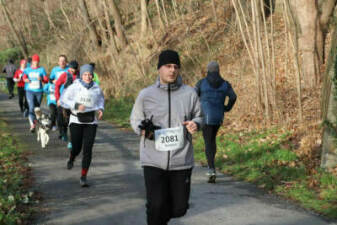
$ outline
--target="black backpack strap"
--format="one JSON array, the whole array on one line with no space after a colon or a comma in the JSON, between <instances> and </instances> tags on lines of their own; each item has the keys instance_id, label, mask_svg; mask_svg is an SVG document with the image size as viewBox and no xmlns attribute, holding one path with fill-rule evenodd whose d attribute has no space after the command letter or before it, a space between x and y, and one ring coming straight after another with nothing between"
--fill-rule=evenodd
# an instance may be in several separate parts
<instances>
[{"instance_id":1,"label":"black backpack strap","mask_svg":"<svg viewBox=\"0 0 337 225\"><path fill-rule=\"evenodd\" d=\"M66 88L72 84L73 83L73 79L72 75L68 72L66 72L67 76L67 79L65 85L64 83L64 88Z\"/></svg>"}]
</instances>

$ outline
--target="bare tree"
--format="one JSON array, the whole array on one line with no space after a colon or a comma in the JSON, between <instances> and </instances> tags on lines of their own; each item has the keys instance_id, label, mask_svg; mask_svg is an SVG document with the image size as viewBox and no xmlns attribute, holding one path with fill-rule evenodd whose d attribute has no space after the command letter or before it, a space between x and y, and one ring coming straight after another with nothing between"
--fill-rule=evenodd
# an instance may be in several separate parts
<instances>
[{"instance_id":1,"label":"bare tree","mask_svg":"<svg viewBox=\"0 0 337 225\"><path fill-rule=\"evenodd\" d=\"M324 52L326 35L329 22L333 11L336 5L336 0L313 0L309 1L305 0L293 0L291 1L287 0L291 8L291 12L296 21L296 27L299 34L298 36L299 50L302 56L302 67L304 84L306 88L311 88L318 84L321 80L320 73L320 69L324 61Z\"/></svg>"},{"instance_id":2,"label":"bare tree","mask_svg":"<svg viewBox=\"0 0 337 225\"><path fill-rule=\"evenodd\" d=\"M106 24L109 32L109 36L111 44L112 44L113 51L114 55L116 53L118 53L117 45L115 41L115 35L112 27L110 21L110 17L108 11L108 6L106 0L101 1L103 2L104 12Z\"/></svg>"},{"instance_id":3,"label":"bare tree","mask_svg":"<svg viewBox=\"0 0 337 225\"><path fill-rule=\"evenodd\" d=\"M124 29L122 23L120 12L115 2L115 0L110 0L111 5L111 9L115 24L116 33L122 47L124 48L128 43L126 36L124 32Z\"/></svg>"},{"instance_id":4,"label":"bare tree","mask_svg":"<svg viewBox=\"0 0 337 225\"><path fill-rule=\"evenodd\" d=\"M299 121L302 122L303 117L302 96L301 74L301 70L299 60L299 50L297 39L298 41L298 33L296 32L296 23L294 18L290 11L290 8L288 0L283 0L284 16L286 28L287 29L286 31L288 38L286 39L286 43L290 42L292 47L292 52L295 60L294 62L294 66L296 71L296 75L297 97L298 106L299 110L298 111ZM288 31L289 27L292 27L295 31Z\"/></svg>"},{"instance_id":5,"label":"bare tree","mask_svg":"<svg viewBox=\"0 0 337 225\"><path fill-rule=\"evenodd\" d=\"M68 26L70 32L72 33L72 26L69 18L66 12L65 11L63 4L63 0L59 0L60 2L60 7L61 11L65 18L67 22Z\"/></svg>"},{"instance_id":6,"label":"bare tree","mask_svg":"<svg viewBox=\"0 0 337 225\"><path fill-rule=\"evenodd\" d=\"M78 0L79 6L80 4L80 9L84 18L85 22L87 25L92 39L96 47L100 47L101 46L101 42L100 38L97 33L96 28L90 17L87 6L85 0Z\"/></svg>"},{"instance_id":7,"label":"bare tree","mask_svg":"<svg viewBox=\"0 0 337 225\"><path fill-rule=\"evenodd\" d=\"M164 27L164 24L162 18L161 11L159 3L159 0L155 0L155 2L157 10L158 18L161 29L165 28Z\"/></svg>"},{"instance_id":8,"label":"bare tree","mask_svg":"<svg viewBox=\"0 0 337 225\"><path fill-rule=\"evenodd\" d=\"M323 116L324 126L322 141L322 150L321 167L326 168L334 168L337 164L337 143L336 145L337 139L337 110L336 112L337 106L337 50L336 52L337 44L337 31L336 26L332 36L333 38L331 47L332 51L328 59L328 63L327 68L324 75L324 79L322 91L322 112Z\"/></svg>"},{"instance_id":9,"label":"bare tree","mask_svg":"<svg viewBox=\"0 0 337 225\"><path fill-rule=\"evenodd\" d=\"M56 27L52 19L51 18L49 11L48 2L47 0L41 0L43 4L43 8L48 20L50 27L50 29L56 29Z\"/></svg>"},{"instance_id":10,"label":"bare tree","mask_svg":"<svg viewBox=\"0 0 337 225\"><path fill-rule=\"evenodd\" d=\"M13 35L18 43L23 54L25 58L28 58L28 51L27 47L25 43L20 37L14 26L14 24L9 14L5 3L4 0L0 0L0 2L3 12L4 15L10 28Z\"/></svg>"},{"instance_id":11,"label":"bare tree","mask_svg":"<svg viewBox=\"0 0 337 225\"><path fill-rule=\"evenodd\" d=\"M161 0L162 7L164 14L164 18L167 26L169 23L168 18L166 10L166 8L164 0Z\"/></svg>"},{"instance_id":12,"label":"bare tree","mask_svg":"<svg viewBox=\"0 0 337 225\"><path fill-rule=\"evenodd\" d=\"M266 14L265 16L263 1L261 0L252 0L248 3L240 0L231 0L235 11L237 21L244 44L248 52L249 58L251 62L256 79L256 92L258 104L263 112L267 123L273 122L274 115L280 115L278 106L276 108L276 95L275 72L273 37L273 24L271 20L271 29L267 28ZM248 11L250 9L250 14Z\"/></svg>"},{"instance_id":13,"label":"bare tree","mask_svg":"<svg viewBox=\"0 0 337 225\"><path fill-rule=\"evenodd\" d=\"M217 15L216 8L214 0L212 0L212 7L215 23L216 21L217 27L218 25L218 20Z\"/></svg>"},{"instance_id":14,"label":"bare tree","mask_svg":"<svg viewBox=\"0 0 337 225\"><path fill-rule=\"evenodd\" d=\"M147 30L147 1L145 0L140 0L141 8L141 36L142 38L145 34Z\"/></svg>"}]
</instances>

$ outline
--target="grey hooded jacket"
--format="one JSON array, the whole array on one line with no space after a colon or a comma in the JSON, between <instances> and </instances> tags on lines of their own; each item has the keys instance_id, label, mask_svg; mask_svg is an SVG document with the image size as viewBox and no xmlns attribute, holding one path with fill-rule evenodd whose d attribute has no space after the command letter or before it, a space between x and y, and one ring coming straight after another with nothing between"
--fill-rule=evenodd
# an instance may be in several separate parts
<instances>
[{"instance_id":1,"label":"grey hooded jacket","mask_svg":"<svg viewBox=\"0 0 337 225\"><path fill-rule=\"evenodd\" d=\"M175 83L168 85L162 85L158 78L154 84L142 90L139 94L133 107L130 119L133 130L140 136L141 131L138 126L140 125L142 120L149 119L153 116L152 123L163 128L177 127L181 126L184 121L192 120L198 124L199 130L202 125L202 114L198 95L193 88L182 83L182 79L179 75ZM188 133L186 128L184 128L185 139L183 148L178 150L166 152L159 151L155 149L155 142L152 140L146 139L142 135L140 143L140 159L142 166L151 166L167 170L179 170L192 168L194 164L193 148L192 143L192 136Z\"/></svg>"},{"instance_id":2,"label":"grey hooded jacket","mask_svg":"<svg viewBox=\"0 0 337 225\"><path fill-rule=\"evenodd\" d=\"M9 64L5 65L2 71L4 73L6 73L6 78L13 78L16 70L17 70L16 66L12 63L7 63Z\"/></svg>"}]
</instances>

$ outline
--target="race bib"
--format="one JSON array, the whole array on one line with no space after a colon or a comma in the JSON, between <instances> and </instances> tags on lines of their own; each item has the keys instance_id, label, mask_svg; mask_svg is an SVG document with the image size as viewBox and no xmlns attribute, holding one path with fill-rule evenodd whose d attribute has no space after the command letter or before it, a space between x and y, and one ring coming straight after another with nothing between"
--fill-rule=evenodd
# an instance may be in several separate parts
<instances>
[{"instance_id":1,"label":"race bib","mask_svg":"<svg viewBox=\"0 0 337 225\"><path fill-rule=\"evenodd\" d=\"M34 80L29 83L29 88L32 89L40 89L40 81L36 80Z\"/></svg>"},{"instance_id":2,"label":"race bib","mask_svg":"<svg viewBox=\"0 0 337 225\"><path fill-rule=\"evenodd\" d=\"M60 72L56 72L56 75L55 80L57 80L62 74L63 73L65 72L63 71L58 71Z\"/></svg>"},{"instance_id":3,"label":"race bib","mask_svg":"<svg viewBox=\"0 0 337 225\"><path fill-rule=\"evenodd\" d=\"M90 108L94 107L94 101L93 97L91 93L85 89L82 89L77 95L76 102L85 106L85 107L89 107Z\"/></svg>"},{"instance_id":4,"label":"race bib","mask_svg":"<svg viewBox=\"0 0 337 225\"><path fill-rule=\"evenodd\" d=\"M179 127L171 128L155 130L155 148L159 151L172 151L180 149L184 147L184 132L183 125Z\"/></svg>"},{"instance_id":5,"label":"race bib","mask_svg":"<svg viewBox=\"0 0 337 225\"><path fill-rule=\"evenodd\" d=\"M56 100L56 98L54 94L55 93L53 93L49 95L50 100L52 101Z\"/></svg>"}]
</instances>

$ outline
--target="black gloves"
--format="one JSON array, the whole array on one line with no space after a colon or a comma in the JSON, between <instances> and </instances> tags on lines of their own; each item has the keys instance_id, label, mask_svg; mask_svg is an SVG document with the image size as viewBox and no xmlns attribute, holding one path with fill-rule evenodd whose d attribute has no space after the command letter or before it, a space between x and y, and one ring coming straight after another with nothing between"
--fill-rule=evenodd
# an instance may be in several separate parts
<instances>
[{"instance_id":1,"label":"black gloves","mask_svg":"<svg viewBox=\"0 0 337 225\"><path fill-rule=\"evenodd\" d=\"M152 115L150 119L148 119L142 120L140 125L138 126L140 129L145 131L145 138L149 139L150 140L154 140L154 131L158 129L161 129L161 127L154 125L152 121L153 117Z\"/></svg>"}]
</instances>

